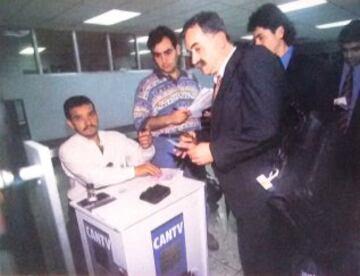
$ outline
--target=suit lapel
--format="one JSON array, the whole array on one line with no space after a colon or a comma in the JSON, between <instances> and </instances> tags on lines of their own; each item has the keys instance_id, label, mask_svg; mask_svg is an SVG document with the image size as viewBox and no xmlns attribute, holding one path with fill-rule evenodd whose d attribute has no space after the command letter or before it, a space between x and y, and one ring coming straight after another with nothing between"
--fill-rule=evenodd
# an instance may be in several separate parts
<instances>
[{"instance_id":1,"label":"suit lapel","mask_svg":"<svg viewBox=\"0 0 360 276\"><path fill-rule=\"evenodd\" d=\"M222 120L221 116L223 112L224 104L224 98L227 93L231 93L231 85L234 80L234 75L240 59L242 52L239 46L237 48L231 57L225 69L224 75L218 92L213 104L212 108L211 131L214 138L218 132L220 133L219 129L220 129Z\"/></svg>"},{"instance_id":2,"label":"suit lapel","mask_svg":"<svg viewBox=\"0 0 360 276\"><path fill-rule=\"evenodd\" d=\"M230 59L225 69L225 70L223 78L218 94L219 98L228 90L229 85L230 85L233 78L233 75L235 72L236 67L240 58L240 55L242 51L240 51L239 47L238 47L233 54Z\"/></svg>"}]
</instances>

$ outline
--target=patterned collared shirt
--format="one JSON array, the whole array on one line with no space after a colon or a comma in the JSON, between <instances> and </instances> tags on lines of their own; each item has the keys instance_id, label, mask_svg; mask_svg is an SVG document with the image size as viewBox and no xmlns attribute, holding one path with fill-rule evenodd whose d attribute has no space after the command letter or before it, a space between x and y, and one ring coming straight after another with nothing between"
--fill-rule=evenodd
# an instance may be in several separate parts
<instances>
[{"instance_id":1,"label":"patterned collared shirt","mask_svg":"<svg viewBox=\"0 0 360 276\"><path fill-rule=\"evenodd\" d=\"M135 99L133 114L135 127L138 130L145 119L149 117L166 115L178 108L187 108L197 96L200 90L198 82L186 72L182 72L177 80L174 80L164 75L157 71L155 71L141 81L138 87ZM190 117L183 124L177 125L171 125L152 132L155 137L161 134L174 134L186 131L200 129L200 119Z\"/></svg>"}]
</instances>

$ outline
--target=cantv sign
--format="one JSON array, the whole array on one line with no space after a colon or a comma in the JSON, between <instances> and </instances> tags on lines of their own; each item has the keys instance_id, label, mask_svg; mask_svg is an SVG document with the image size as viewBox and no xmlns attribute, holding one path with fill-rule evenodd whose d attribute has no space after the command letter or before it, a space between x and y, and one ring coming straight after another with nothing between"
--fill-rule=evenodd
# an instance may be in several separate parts
<instances>
[{"instance_id":1,"label":"cantv sign","mask_svg":"<svg viewBox=\"0 0 360 276\"><path fill-rule=\"evenodd\" d=\"M183 214L180 214L165 223L155 229L151 231L152 243L154 257L154 261L156 269L156 275L180 275L187 272L186 248L185 243L185 229L184 225Z\"/></svg>"},{"instance_id":2,"label":"cantv sign","mask_svg":"<svg viewBox=\"0 0 360 276\"><path fill-rule=\"evenodd\" d=\"M91 258L91 260L95 275L119 275L120 269L114 261L112 251L113 245L109 234L88 222L84 220L84 228Z\"/></svg>"}]
</instances>

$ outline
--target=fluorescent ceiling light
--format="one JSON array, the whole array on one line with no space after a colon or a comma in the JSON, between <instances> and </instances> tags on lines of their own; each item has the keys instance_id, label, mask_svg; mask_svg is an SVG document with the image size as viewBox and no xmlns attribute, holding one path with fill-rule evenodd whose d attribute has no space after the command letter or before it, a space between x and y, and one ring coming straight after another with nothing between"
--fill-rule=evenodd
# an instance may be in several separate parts
<instances>
[{"instance_id":1,"label":"fluorescent ceiling light","mask_svg":"<svg viewBox=\"0 0 360 276\"><path fill-rule=\"evenodd\" d=\"M253 39L253 35L244 35L246 36L242 36L241 38L247 40L252 40Z\"/></svg>"},{"instance_id":2,"label":"fluorescent ceiling light","mask_svg":"<svg viewBox=\"0 0 360 276\"><path fill-rule=\"evenodd\" d=\"M139 55L145 55L151 53L151 51L149 50L144 49L146 50L141 50L139 51ZM135 55L135 52L131 52L131 55Z\"/></svg>"},{"instance_id":3,"label":"fluorescent ceiling light","mask_svg":"<svg viewBox=\"0 0 360 276\"><path fill-rule=\"evenodd\" d=\"M148 36L140 36L142 37L138 37L136 38L138 43L146 43L148 39ZM134 41L134 39L130 39L129 42L133 43Z\"/></svg>"},{"instance_id":4,"label":"fluorescent ceiling light","mask_svg":"<svg viewBox=\"0 0 360 276\"><path fill-rule=\"evenodd\" d=\"M20 38L24 37L30 34L30 31L28 30L5 30L3 33L4 36Z\"/></svg>"},{"instance_id":5,"label":"fluorescent ceiling light","mask_svg":"<svg viewBox=\"0 0 360 276\"><path fill-rule=\"evenodd\" d=\"M308 8L319 5L327 3L327 1L325 0L297 0L299 1L294 1L287 3L279 5L278 6L278 7L281 11L285 13L297 10Z\"/></svg>"},{"instance_id":6,"label":"fluorescent ceiling light","mask_svg":"<svg viewBox=\"0 0 360 276\"><path fill-rule=\"evenodd\" d=\"M183 29L184 28L177 28L179 29L175 29L174 32L179 33L181 33Z\"/></svg>"},{"instance_id":7,"label":"fluorescent ceiling light","mask_svg":"<svg viewBox=\"0 0 360 276\"><path fill-rule=\"evenodd\" d=\"M352 21L350 20L345 20L341 21L334 22L318 25L316 25L316 28L319 29L325 29L339 27L344 26L350 23Z\"/></svg>"},{"instance_id":8,"label":"fluorescent ceiling light","mask_svg":"<svg viewBox=\"0 0 360 276\"><path fill-rule=\"evenodd\" d=\"M109 11L89 19L85 20L84 23L89 24L105 25L107 26L116 24L120 22L125 21L132 18L140 15L142 13L126 11L114 9Z\"/></svg>"},{"instance_id":9,"label":"fluorescent ceiling light","mask_svg":"<svg viewBox=\"0 0 360 276\"><path fill-rule=\"evenodd\" d=\"M27 47L23 49L19 52L19 54L24 55L33 55L34 53L34 48L32 47ZM42 52L47 48L43 47L38 47L38 52L40 53Z\"/></svg>"}]
</instances>

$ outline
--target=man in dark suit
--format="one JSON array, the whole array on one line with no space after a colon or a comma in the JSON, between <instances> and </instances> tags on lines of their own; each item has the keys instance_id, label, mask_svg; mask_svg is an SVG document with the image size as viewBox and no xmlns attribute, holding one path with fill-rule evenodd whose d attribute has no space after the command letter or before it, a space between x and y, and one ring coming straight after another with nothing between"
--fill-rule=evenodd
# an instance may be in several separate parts
<instances>
[{"instance_id":1,"label":"man in dark suit","mask_svg":"<svg viewBox=\"0 0 360 276\"><path fill-rule=\"evenodd\" d=\"M287 149L289 154L294 154L299 155L299 148L306 148L311 141L306 141L308 133L304 130L305 122L315 118L321 122L327 120L332 109L332 100L335 90L334 82L329 81L332 75L329 70L330 66L323 60L310 56L294 44L296 36L296 30L293 24L283 12L275 5L270 3L263 5L253 12L249 18L248 25L248 31L252 32L254 43L266 47L280 58L285 69L289 87L289 93L286 104L288 109L286 115L286 123L289 129L288 135L292 135L290 144ZM313 149L309 149L311 155L305 160L296 164L299 174L303 175L309 173L309 169L313 167L313 163L308 160L315 156Z\"/></svg>"},{"instance_id":2,"label":"man in dark suit","mask_svg":"<svg viewBox=\"0 0 360 276\"><path fill-rule=\"evenodd\" d=\"M253 40L256 45L261 45L267 48L279 57L286 71L286 76L289 87L289 94L285 102L286 109L285 116L285 126L282 150L285 158L282 180L287 190L287 195L283 196L289 207L290 212L296 224L296 231L298 243L296 248L299 252L300 260L305 259L299 269L305 270L310 258L320 267L328 246L331 227L323 210L330 202L329 198L324 195L331 189L328 183L328 170L333 164L325 160L322 149L327 134L330 130L329 128L332 109L332 99L336 90L336 86L328 64L324 61L309 55L295 45L296 31L291 21L276 5L268 3L261 6L250 16L248 23L248 29L253 35Z\"/></svg>"},{"instance_id":3,"label":"man in dark suit","mask_svg":"<svg viewBox=\"0 0 360 276\"><path fill-rule=\"evenodd\" d=\"M230 42L229 37L222 19L215 12L201 12L187 21L183 28L183 33L186 47L191 53L193 64L205 74L214 76L215 86L214 91L209 142L200 141L200 135L191 134L192 138L187 140L184 136L179 145L183 150L183 156L188 155L195 164L202 165L211 163L222 187L227 201L237 221L238 230L238 244L241 263L245 275L283 275L289 272L290 261L287 257L286 244L283 244L279 226L272 218L272 214L267 204L270 193L256 179L260 174L269 175L273 168L277 154L280 129L280 120L282 103L286 85L284 71L280 63L274 55L263 47L243 46L235 46Z\"/></svg>"},{"instance_id":4,"label":"man in dark suit","mask_svg":"<svg viewBox=\"0 0 360 276\"><path fill-rule=\"evenodd\" d=\"M335 158L336 162L335 167L331 175L335 183L331 199L337 207L338 215L341 219L342 226L338 238L341 242L343 275L360 275L360 149L359 145L360 141L360 20L353 20L340 31L338 38L339 45L341 49L344 61L341 65L338 76L338 93L334 99L334 113L336 120L334 132L337 131L337 137L335 145Z\"/></svg>"}]
</instances>

